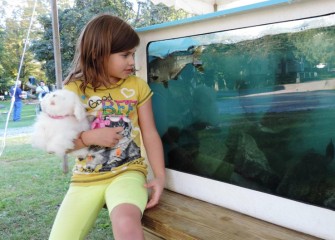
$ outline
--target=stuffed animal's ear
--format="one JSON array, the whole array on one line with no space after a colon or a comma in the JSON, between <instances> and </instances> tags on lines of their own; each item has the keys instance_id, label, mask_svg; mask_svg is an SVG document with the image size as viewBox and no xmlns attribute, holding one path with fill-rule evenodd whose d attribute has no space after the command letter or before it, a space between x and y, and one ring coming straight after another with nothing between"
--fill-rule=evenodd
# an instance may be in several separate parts
<instances>
[{"instance_id":1,"label":"stuffed animal's ear","mask_svg":"<svg viewBox=\"0 0 335 240\"><path fill-rule=\"evenodd\" d=\"M84 107L77 96L76 96L74 108L74 115L78 120L82 120L86 118L86 112Z\"/></svg>"}]
</instances>

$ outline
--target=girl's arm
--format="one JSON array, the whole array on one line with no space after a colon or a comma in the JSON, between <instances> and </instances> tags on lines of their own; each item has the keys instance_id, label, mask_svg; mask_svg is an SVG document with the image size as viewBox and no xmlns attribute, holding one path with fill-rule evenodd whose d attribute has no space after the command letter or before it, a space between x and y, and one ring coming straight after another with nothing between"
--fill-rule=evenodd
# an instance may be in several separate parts
<instances>
[{"instance_id":1,"label":"girl's arm","mask_svg":"<svg viewBox=\"0 0 335 240\"><path fill-rule=\"evenodd\" d=\"M69 151L77 150L92 145L96 145L106 147L114 147L119 141L123 136L119 133L123 131L122 127L111 128L105 127L107 128L102 128L90 130L85 131L80 134L77 139L74 140L75 148Z\"/></svg>"},{"instance_id":2,"label":"girl's arm","mask_svg":"<svg viewBox=\"0 0 335 240\"><path fill-rule=\"evenodd\" d=\"M160 198L164 188L165 182L165 174L164 157L162 143L159 135L156 128L153 114L152 109L152 104L150 99L143 105L138 109L139 121L139 125L141 130L144 146L146 150L147 156L155 177L155 178L144 186L152 189L152 193L149 201L146 208L150 208L158 204Z\"/></svg>"}]
</instances>

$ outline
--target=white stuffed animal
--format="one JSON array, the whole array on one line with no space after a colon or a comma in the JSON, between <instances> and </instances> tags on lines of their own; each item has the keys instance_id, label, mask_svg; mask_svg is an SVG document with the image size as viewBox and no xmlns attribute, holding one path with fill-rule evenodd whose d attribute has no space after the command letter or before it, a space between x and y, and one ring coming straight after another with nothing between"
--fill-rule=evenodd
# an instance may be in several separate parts
<instances>
[{"instance_id":1,"label":"white stuffed animal","mask_svg":"<svg viewBox=\"0 0 335 240\"><path fill-rule=\"evenodd\" d=\"M74 93L68 90L63 89L61 90L57 90L46 95L41 102L41 111L34 126L34 130L32 136L32 146L46 151L49 153L53 153L61 157L65 156L67 151L74 148L74 141L82 131L88 130L90 127L89 122L86 116L85 108L80 101L79 97ZM83 157L87 154L88 150L86 147L78 150L70 152L70 154L79 157Z\"/></svg>"}]
</instances>

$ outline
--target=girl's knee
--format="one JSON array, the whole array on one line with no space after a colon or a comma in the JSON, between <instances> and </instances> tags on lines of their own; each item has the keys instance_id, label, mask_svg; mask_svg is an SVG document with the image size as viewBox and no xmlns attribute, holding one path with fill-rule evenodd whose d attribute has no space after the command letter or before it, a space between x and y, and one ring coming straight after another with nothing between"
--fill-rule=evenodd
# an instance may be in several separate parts
<instances>
[{"instance_id":1,"label":"girl's knee","mask_svg":"<svg viewBox=\"0 0 335 240\"><path fill-rule=\"evenodd\" d=\"M111 213L110 215L115 239L144 239L143 236L143 232L142 228L141 219L142 215L140 210L137 206L129 204L122 204L120 205L115 207Z\"/></svg>"}]
</instances>

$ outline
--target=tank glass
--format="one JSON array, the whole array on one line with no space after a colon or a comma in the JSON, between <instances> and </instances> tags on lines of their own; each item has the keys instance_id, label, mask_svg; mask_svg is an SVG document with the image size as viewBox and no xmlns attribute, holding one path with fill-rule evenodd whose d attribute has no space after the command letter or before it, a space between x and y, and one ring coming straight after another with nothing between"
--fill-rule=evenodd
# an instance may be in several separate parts
<instances>
[{"instance_id":1,"label":"tank glass","mask_svg":"<svg viewBox=\"0 0 335 240\"><path fill-rule=\"evenodd\" d=\"M147 47L148 65L148 82L154 93L153 104L156 124L163 142L167 168L216 180L325 208L335 210L335 162L334 157L335 121L335 14L324 16L216 32L200 35L151 42Z\"/></svg>"}]
</instances>

